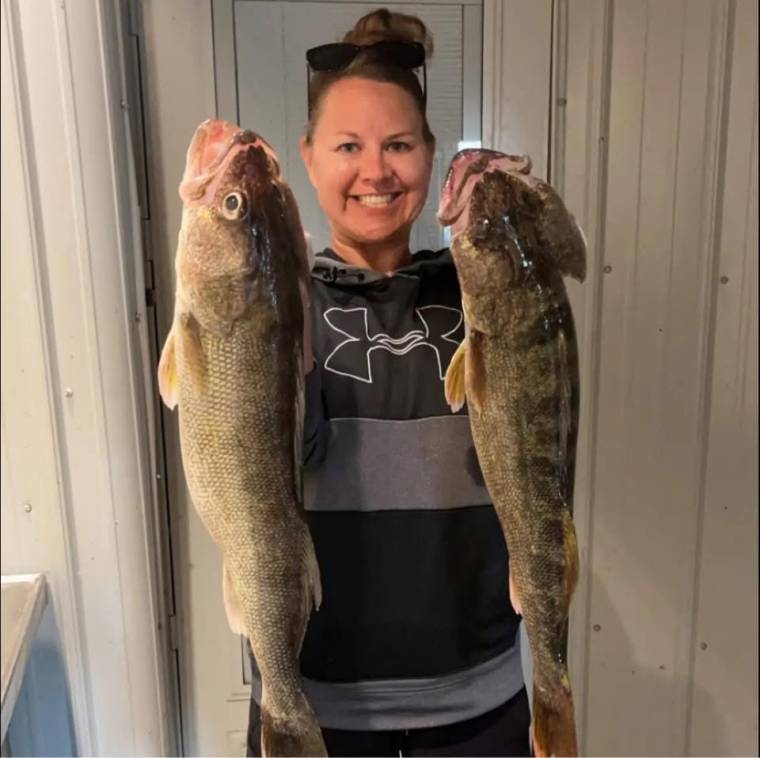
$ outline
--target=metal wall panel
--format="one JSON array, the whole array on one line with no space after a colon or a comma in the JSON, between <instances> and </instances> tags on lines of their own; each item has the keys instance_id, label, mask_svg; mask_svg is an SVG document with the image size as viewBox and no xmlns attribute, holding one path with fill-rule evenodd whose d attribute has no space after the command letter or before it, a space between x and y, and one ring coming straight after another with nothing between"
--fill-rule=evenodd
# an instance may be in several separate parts
<instances>
[{"instance_id":1,"label":"metal wall panel","mask_svg":"<svg viewBox=\"0 0 760 758\"><path fill-rule=\"evenodd\" d=\"M715 304L709 371L709 405L703 422L707 448L704 476L697 577L697 601L693 633L688 755L748 755L757 753L758 727L758 407L758 304L757 300L758 254L758 37L758 6L755 0L741 0L736 4L726 82L729 89L725 125L724 170L716 236L719 253L710 277L710 292Z\"/></svg>"},{"instance_id":2,"label":"metal wall panel","mask_svg":"<svg viewBox=\"0 0 760 758\"><path fill-rule=\"evenodd\" d=\"M584 755L757 754L757 4L748 0L556 0L553 5L551 86L535 84L534 99L547 103L544 133L549 135L551 176L589 237L588 277L583 286L569 282L581 353L581 417L575 508L583 571L571 613L571 670ZM485 4L485 17L503 25L486 33L484 103L495 147L519 152L543 149L543 140L498 126L525 93L525 81L497 47L516 28L526 28L545 12L540 3L494 2ZM540 48L547 31L532 38Z\"/></svg>"},{"instance_id":3,"label":"metal wall panel","mask_svg":"<svg viewBox=\"0 0 760 758\"><path fill-rule=\"evenodd\" d=\"M599 334L600 372L597 401L595 504L589 546L592 562L587 740L593 753L678 754L683 750L699 502L705 374L710 322L708 281L714 249L711 234L717 166L715 162L720 108L721 39L725 19L713 2L638 2L615 2L612 25L607 180Z\"/></svg>"},{"instance_id":4,"label":"metal wall panel","mask_svg":"<svg viewBox=\"0 0 760 758\"><path fill-rule=\"evenodd\" d=\"M494 147L508 153L529 153L533 162L533 174L542 178L547 178L548 162L551 63L552 49L552 0L488 0L484 3L483 146Z\"/></svg>"},{"instance_id":5,"label":"metal wall panel","mask_svg":"<svg viewBox=\"0 0 760 758\"><path fill-rule=\"evenodd\" d=\"M734 16L731 2L610 2L591 0L567 4L566 89L567 110L563 138L564 196L587 222L592 260L581 322L582 352L589 368L583 379L587 428L589 485L577 494L589 529L583 542L588 592L573 630L583 638L578 709L587 754L748 754L756 749L757 603L757 451L746 436L756 428L756 356L756 280L750 264L756 262L756 154L751 152L757 110L756 29L746 6ZM746 373L742 424L735 410L732 431L718 438L708 408L733 401L733 389L714 380L721 343L731 334L732 358ZM736 318L714 321L714 301L719 284L718 259L738 249L729 259L746 270ZM733 492L736 514L719 529L709 523L711 480L714 492ZM721 218L730 209L742 214L741 240L727 240ZM709 445L711 459L737 462L731 471L704 463ZM701 649L703 630L712 632L716 657ZM734 142L736 169L725 161ZM741 84L725 89L741 70ZM728 593L719 584L734 576ZM722 663L722 676L707 675Z\"/></svg>"}]
</instances>

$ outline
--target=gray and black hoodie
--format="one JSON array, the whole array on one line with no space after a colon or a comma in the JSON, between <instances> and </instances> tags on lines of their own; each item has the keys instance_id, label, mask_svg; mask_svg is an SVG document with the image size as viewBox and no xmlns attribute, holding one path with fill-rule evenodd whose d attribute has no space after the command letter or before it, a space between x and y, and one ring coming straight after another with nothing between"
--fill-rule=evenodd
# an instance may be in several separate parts
<instances>
[{"instance_id":1,"label":"gray and black hoodie","mask_svg":"<svg viewBox=\"0 0 760 758\"><path fill-rule=\"evenodd\" d=\"M323 599L321 608L311 616L301 656L305 692L323 727L358 730L422 728L473 718L504 703L523 687L518 636L519 619L509 604L506 546L477 462L465 409L453 415L444 399L443 381L448 363L464 334L459 285L449 250L421 252L391 276L346 264L329 248L317 256L312 271L312 333L315 367L306 381L305 462L305 506L321 572Z\"/></svg>"}]
</instances>

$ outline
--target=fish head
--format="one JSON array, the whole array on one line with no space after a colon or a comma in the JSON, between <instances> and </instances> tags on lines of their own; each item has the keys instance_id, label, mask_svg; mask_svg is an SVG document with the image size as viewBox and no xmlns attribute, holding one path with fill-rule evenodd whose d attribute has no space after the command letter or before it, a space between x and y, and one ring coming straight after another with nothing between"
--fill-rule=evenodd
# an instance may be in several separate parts
<instances>
[{"instance_id":1,"label":"fish head","mask_svg":"<svg viewBox=\"0 0 760 758\"><path fill-rule=\"evenodd\" d=\"M440 222L452 227L452 252L457 268L464 302L472 304L475 298L482 304L489 303L494 305L502 299L505 291L521 285L534 262L535 236L535 222L540 210L540 200L524 172L530 168L530 160L487 150L472 150L456 155L443 189L438 217Z\"/></svg>"},{"instance_id":2,"label":"fish head","mask_svg":"<svg viewBox=\"0 0 760 758\"><path fill-rule=\"evenodd\" d=\"M511 155L488 149L470 148L459 151L452 160L442 189L438 212L438 220L443 226L452 226L452 236L467 227L469 212L469 201L474 187L480 180L484 173L498 169L507 172L528 176L533 164L528 155Z\"/></svg>"},{"instance_id":3,"label":"fish head","mask_svg":"<svg viewBox=\"0 0 760 758\"><path fill-rule=\"evenodd\" d=\"M471 149L462 151L453 159L442 190L438 214L439 223L451 227L452 236L451 251L457 266L464 302L468 299L491 300L495 307L508 307L502 293L507 289L556 281L557 277L568 275L582 281L586 271L586 241L580 228L553 187L530 174L530 157L510 155L490 150ZM499 296L502 306L495 305Z\"/></svg>"},{"instance_id":4,"label":"fish head","mask_svg":"<svg viewBox=\"0 0 760 758\"><path fill-rule=\"evenodd\" d=\"M273 149L256 133L214 118L204 122L197 128L187 152L186 166L179 192L184 207L176 261L177 293L184 309L192 311L200 322L212 328L228 324L248 309L258 296L271 295L283 284L283 268L296 268L294 251L301 252L304 242L295 201L281 177L280 167Z\"/></svg>"}]
</instances>

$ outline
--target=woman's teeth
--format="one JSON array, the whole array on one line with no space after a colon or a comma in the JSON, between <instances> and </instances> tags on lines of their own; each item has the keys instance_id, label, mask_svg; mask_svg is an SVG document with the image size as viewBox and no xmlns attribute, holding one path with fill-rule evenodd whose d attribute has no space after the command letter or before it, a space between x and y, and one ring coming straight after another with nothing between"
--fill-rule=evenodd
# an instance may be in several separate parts
<instances>
[{"instance_id":1,"label":"woman's teeth","mask_svg":"<svg viewBox=\"0 0 760 758\"><path fill-rule=\"evenodd\" d=\"M374 207L388 205L397 197L398 193L393 193L389 194L361 195L354 198L363 205L368 206L372 206Z\"/></svg>"}]
</instances>

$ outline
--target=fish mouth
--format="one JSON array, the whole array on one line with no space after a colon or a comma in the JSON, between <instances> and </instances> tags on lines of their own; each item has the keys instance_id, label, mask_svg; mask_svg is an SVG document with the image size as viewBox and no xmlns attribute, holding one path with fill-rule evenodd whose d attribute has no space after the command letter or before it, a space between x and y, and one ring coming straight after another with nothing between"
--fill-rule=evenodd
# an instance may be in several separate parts
<instances>
[{"instance_id":1,"label":"fish mouth","mask_svg":"<svg viewBox=\"0 0 760 758\"><path fill-rule=\"evenodd\" d=\"M437 217L440 225L452 227L452 234L457 234L467 227L469 219L469 202L474 188L486 172L501 171L528 175L532 166L530 158L526 155L511 155L488 149L468 148L457 153L452 160L441 193Z\"/></svg>"},{"instance_id":2,"label":"fish mouth","mask_svg":"<svg viewBox=\"0 0 760 758\"><path fill-rule=\"evenodd\" d=\"M257 147L264 150L270 160L275 179L280 178L280 168L274 151L270 145L256 133L220 119L207 119L196 130L187 152L185 170L179 188L179 194L186 206L190 207L208 204L213 201L218 185L226 170L239 152L253 147Z\"/></svg>"}]
</instances>

